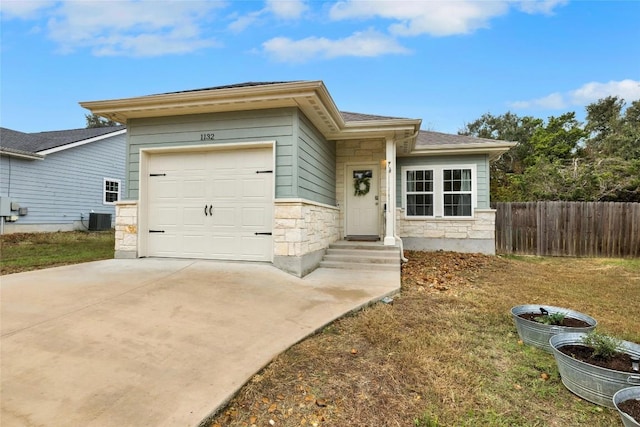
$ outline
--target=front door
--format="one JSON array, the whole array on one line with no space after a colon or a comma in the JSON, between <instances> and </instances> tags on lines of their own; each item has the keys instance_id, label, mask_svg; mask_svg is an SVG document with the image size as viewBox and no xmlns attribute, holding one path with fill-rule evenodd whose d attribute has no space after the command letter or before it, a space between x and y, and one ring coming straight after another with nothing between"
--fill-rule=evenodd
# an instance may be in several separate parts
<instances>
[{"instance_id":1,"label":"front door","mask_svg":"<svg viewBox=\"0 0 640 427\"><path fill-rule=\"evenodd\" d=\"M345 180L346 204L346 237L376 237L380 235L379 222L379 181L378 166L375 162L371 164L355 165L348 165Z\"/></svg>"}]
</instances>

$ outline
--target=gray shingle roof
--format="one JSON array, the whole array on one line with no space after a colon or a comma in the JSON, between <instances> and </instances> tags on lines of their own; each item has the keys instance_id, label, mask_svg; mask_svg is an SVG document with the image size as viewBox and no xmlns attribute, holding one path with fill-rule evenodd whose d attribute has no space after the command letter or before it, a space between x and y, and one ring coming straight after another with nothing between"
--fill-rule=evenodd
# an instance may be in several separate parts
<instances>
[{"instance_id":1,"label":"gray shingle roof","mask_svg":"<svg viewBox=\"0 0 640 427\"><path fill-rule=\"evenodd\" d=\"M420 131L418 135L415 147L418 149L422 147L445 145L455 145L478 144L495 144L501 142L510 142L491 139L481 138L463 135L449 134L431 131Z\"/></svg>"},{"instance_id":2,"label":"gray shingle roof","mask_svg":"<svg viewBox=\"0 0 640 427\"><path fill-rule=\"evenodd\" d=\"M28 153L35 153L104 135L125 129L125 126L90 128L42 132L32 133L25 133L5 128L0 128L0 147Z\"/></svg>"},{"instance_id":3,"label":"gray shingle roof","mask_svg":"<svg viewBox=\"0 0 640 427\"><path fill-rule=\"evenodd\" d=\"M402 119L404 118L377 115L365 114L349 112L342 111L340 112L345 122L360 121L366 121L385 120Z\"/></svg>"},{"instance_id":4,"label":"gray shingle roof","mask_svg":"<svg viewBox=\"0 0 640 427\"><path fill-rule=\"evenodd\" d=\"M195 92L212 90L229 89L246 87L261 86L280 84L293 83L298 81L275 81L273 82L247 82L235 84L226 85L211 87L195 89L179 91L163 93L162 95L166 95L173 94ZM154 96L153 94L149 96Z\"/></svg>"}]
</instances>

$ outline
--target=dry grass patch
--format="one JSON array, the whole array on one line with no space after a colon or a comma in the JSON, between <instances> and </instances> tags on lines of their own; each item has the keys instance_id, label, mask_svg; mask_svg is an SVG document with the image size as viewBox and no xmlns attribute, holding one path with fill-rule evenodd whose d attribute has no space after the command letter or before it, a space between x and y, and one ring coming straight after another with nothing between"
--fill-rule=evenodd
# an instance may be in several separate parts
<instances>
[{"instance_id":1,"label":"dry grass patch","mask_svg":"<svg viewBox=\"0 0 640 427\"><path fill-rule=\"evenodd\" d=\"M9 234L0 236L1 254L0 259L0 271L2 275L91 261L113 258L114 254L115 236L114 231L96 232L90 232L77 231L73 232L31 233L21 233Z\"/></svg>"},{"instance_id":2,"label":"dry grass patch","mask_svg":"<svg viewBox=\"0 0 640 427\"><path fill-rule=\"evenodd\" d=\"M640 332L630 316L633 307L640 306L640 263L577 259L504 258L448 253L408 252L410 262L403 267L402 293L391 305L377 304L332 324L319 333L286 351L249 382L212 422L211 426L527 426L609 426L619 424L617 412L585 402L568 392L561 383L552 355L520 344L509 313L510 308L518 304L535 303L563 306L587 313L599 320L601 329L627 340L640 342Z\"/></svg>"}]
</instances>

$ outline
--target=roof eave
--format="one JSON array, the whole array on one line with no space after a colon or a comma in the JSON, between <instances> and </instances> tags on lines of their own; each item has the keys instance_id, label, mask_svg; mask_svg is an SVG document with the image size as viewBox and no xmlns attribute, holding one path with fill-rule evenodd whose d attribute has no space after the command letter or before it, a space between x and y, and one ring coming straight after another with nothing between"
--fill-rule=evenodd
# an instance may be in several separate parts
<instances>
[{"instance_id":1,"label":"roof eave","mask_svg":"<svg viewBox=\"0 0 640 427\"><path fill-rule=\"evenodd\" d=\"M18 150L11 149L6 147L0 147L0 155L6 155L6 156L19 158L31 160L43 160L45 157L45 155Z\"/></svg>"},{"instance_id":2,"label":"roof eave","mask_svg":"<svg viewBox=\"0 0 640 427\"><path fill-rule=\"evenodd\" d=\"M471 144L445 144L427 147L422 147L418 149L414 148L408 156L419 156L428 155L432 156L456 154L456 155L467 154L485 154L489 155L490 160L493 160L517 144L514 142L504 142L489 145L485 143Z\"/></svg>"},{"instance_id":3,"label":"roof eave","mask_svg":"<svg viewBox=\"0 0 640 427\"><path fill-rule=\"evenodd\" d=\"M387 119L383 120L359 121L350 122L346 122L339 132L327 135L327 138L331 140L341 140L370 138L380 138L384 139L388 138L396 140L410 139L415 140L421 125L421 119Z\"/></svg>"},{"instance_id":4,"label":"roof eave","mask_svg":"<svg viewBox=\"0 0 640 427\"><path fill-rule=\"evenodd\" d=\"M125 124L129 119L219 112L255 110L275 108L298 107L310 117L318 128L328 132L334 132L344 126L344 122L335 104L322 81L305 81L241 87L190 91L111 100L79 102L81 106L88 109L95 114Z\"/></svg>"}]
</instances>

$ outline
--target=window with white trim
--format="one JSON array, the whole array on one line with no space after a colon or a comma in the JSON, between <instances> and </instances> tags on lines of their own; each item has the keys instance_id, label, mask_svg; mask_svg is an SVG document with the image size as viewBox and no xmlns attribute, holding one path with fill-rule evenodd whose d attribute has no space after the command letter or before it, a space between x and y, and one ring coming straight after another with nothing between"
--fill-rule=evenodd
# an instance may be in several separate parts
<instances>
[{"instance_id":1,"label":"window with white trim","mask_svg":"<svg viewBox=\"0 0 640 427\"><path fill-rule=\"evenodd\" d=\"M103 195L103 204L113 204L120 200L120 195L121 181L116 179L104 178Z\"/></svg>"},{"instance_id":2,"label":"window with white trim","mask_svg":"<svg viewBox=\"0 0 640 427\"><path fill-rule=\"evenodd\" d=\"M460 217L467 218L472 217L476 198L476 165L455 166L411 166L402 168L402 179L405 216L409 218Z\"/></svg>"}]
</instances>

